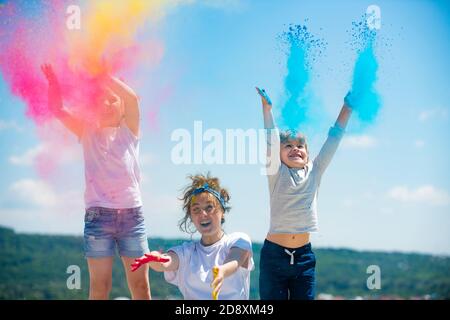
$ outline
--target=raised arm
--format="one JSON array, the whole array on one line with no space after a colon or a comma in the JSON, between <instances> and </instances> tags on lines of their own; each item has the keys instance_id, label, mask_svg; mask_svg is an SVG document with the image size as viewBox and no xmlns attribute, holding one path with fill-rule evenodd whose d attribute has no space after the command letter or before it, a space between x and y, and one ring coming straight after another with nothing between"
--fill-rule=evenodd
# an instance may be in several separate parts
<instances>
[{"instance_id":1,"label":"raised arm","mask_svg":"<svg viewBox=\"0 0 450 320\"><path fill-rule=\"evenodd\" d=\"M56 76L53 71L52 66L48 64L44 64L40 67L45 76L48 82L48 101L49 109L58 120L62 122L64 126L77 136L79 138L81 137L84 125L82 121L73 116L70 112L63 107L63 102L60 88L58 80Z\"/></svg>"},{"instance_id":2,"label":"raised arm","mask_svg":"<svg viewBox=\"0 0 450 320\"><path fill-rule=\"evenodd\" d=\"M216 267L217 273L212 282L211 286L213 289L212 295L217 296L220 291L223 284L224 278L228 277L237 271L239 267L248 267L250 256L250 252L246 250L236 247L232 247L222 265Z\"/></svg>"},{"instance_id":3,"label":"raised arm","mask_svg":"<svg viewBox=\"0 0 450 320\"><path fill-rule=\"evenodd\" d=\"M261 98L263 112L264 128L266 129L267 151L267 158L266 173L269 178L274 176L278 171L280 164L281 165L279 151L280 153L280 141L279 132L275 124L272 112L272 103L270 99L265 90L260 88L256 87L256 89Z\"/></svg>"},{"instance_id":4,"label":"raised arm","mask_svg":"<svg viewBox=\"0 0 450 320\"><path fill-rule=\"evenodd\" d=\"M351 97L351 93L348 93L344 99L344 103L341 109L334 126L329 130L328 137L314 161L314 164L318 169L321 174L325 171L336 151L343 136L346 127L352 112Z\"/></svg>"},{"instance_id":5,"label":"raised arm","mask_svg":"<svg viewBox=\"0 0 450 320\"><path fill-rule=\"evenodd\" d=\"M267 129L275 129L275 125L272 112L272 103L270 99L264 89L259 89L261 88L256 87L256 89L261 98L262 106L263 106L263 110L264 128Z\"/></svg>"},{"instance_id":6,"label":"raised arm","mask_svg":"<svg viewBox=\"0 0 450 320\"><path fill-rule=\"evenodd\" d=\"M343 129L345 129L352 112L351 98L351 92L349 92L344 99L344 103L343 105L336 121L336 125L337 125Z\"/></svg>"},{"instance_id":7,"label":"raised arm","mask_svg":"<svg viewBox=\"0 0 450 320\"><path fill-rule=\"evenodd\" d=\"M140 124L139 126L140 119L139 100L135 92L127 85L123 82L117 78L112 76L106 76L106 84L115 94L119 96L122 100L124 104L124 115L125 121L128 127L133 133L135 136L139 136Z\"/></svg>"}]
</instances>

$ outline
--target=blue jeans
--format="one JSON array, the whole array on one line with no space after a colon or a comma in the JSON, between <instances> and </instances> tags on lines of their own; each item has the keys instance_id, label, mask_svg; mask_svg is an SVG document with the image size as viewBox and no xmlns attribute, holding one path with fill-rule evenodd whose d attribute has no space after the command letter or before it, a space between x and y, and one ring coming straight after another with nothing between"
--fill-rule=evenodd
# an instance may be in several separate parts
<instances>
[{"instance_id":1,"label":"blue jeans","mask_svg":"<svg viewBox=\"0 0 450 320\"><path fill-rule=\"evenodd\" d=\"M129 257L140 257L149 252L147 236L144 221L144 216L141 207L125 209L114 209L99 207L91 207L86 210L85 216L84 241L85 257L107 257L114 256L116 251L116 245L118 248L120 256Z\"/></svg>"},{"instance_id":2,"label":"blue jeans","mask_svg":"<svg viewBox=\"0 0 450 320\"><path fill-rule=\"evenodd\" d=\"M298 248L285 248L272 242L265 240L261 251L260 264L259 290L261 300L314 300L315 292L315 271L316 259L311 247L310 243Z\"/></svg>"}]
</instances>

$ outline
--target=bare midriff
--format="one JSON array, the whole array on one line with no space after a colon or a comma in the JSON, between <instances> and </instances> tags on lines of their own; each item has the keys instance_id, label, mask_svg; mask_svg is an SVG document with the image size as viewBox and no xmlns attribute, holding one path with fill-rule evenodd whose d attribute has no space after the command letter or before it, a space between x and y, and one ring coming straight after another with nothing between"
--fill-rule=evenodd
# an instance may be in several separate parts
<instances>
[{"instance_id":1,"label":"bare midriff","mask_svg":"<svg viewBox=\"0 0 450 320\"><path fill-rule=\"evenodd\" d=\"M310 234L308 233L294 234L283 234L276 233L272 234L267 234L266 239L281 246L288 248L298 248L307 244L310 242Z\"/></svg>"}]
</instances>

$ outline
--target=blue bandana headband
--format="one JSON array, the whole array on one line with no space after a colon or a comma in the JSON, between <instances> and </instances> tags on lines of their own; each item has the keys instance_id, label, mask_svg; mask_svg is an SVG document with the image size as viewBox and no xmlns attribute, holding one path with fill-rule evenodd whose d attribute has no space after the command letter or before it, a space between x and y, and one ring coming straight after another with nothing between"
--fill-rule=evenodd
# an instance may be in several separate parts
<instances>
[{"instance_id":1,"label":"blue bandana headband","mask_svg":"<svg viewBox=\"0 0 450 320\"><path fill-rule=\"evenodd\" d=\"M197 188L192 192L192 193L191 197L203 192L208 192L214 196L218 199L224 211L226 208L225 200L221 197L221 196L219 192L213 189L206 183L201 187Z\"/></svg>"}]
</instances>

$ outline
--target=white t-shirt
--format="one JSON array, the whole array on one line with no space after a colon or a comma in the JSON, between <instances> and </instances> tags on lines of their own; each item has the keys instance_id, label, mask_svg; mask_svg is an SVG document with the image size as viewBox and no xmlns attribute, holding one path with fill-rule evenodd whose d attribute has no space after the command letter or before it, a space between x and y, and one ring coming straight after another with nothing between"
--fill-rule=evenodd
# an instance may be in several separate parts
<instances>
[{"instance_id":1,"label":"white t-shirt","mask_svg":"<svg viewBox=\"0 0 450 320\"><path fill-rule=\"evenodd\" d=\"M212 300L212 290L211 283L213 279L212 267L222 264L233 246L250 252L250 256L248 266L244 267L239 267L237 271L228 277L225 278L219 295L219 300L249 300L250 277L250 273L254 268L252 245L249 236L244 233L236 232L228 235L226 234L217 242L209 246L204 246L198 241L185 242L181 245L174 247L168 250L176 253L179 259L179 267L177 271L168 271L164 272L165 278L169 283L177 285L185 300Z\"/></svg>"},{"instance_id":2,"label":"white t-shirt","mask_svg":"<svg viewBox=\"0 0 450 320\"><path fill-rule=\"evenodd\" d=\"M139 155L139 138L134 135L123 120L118 127L97 128L90 126L85 127L83 134L80 140L83 146L85 166L85 179L86 183L85 196L85 204L86 208L98 206L117 209L128 208L133 208L142 206L140 186L140 170L138 161Z\"/></svg>"},{"instance_id":3,"label":"white t-shirt","mask_svg":"<svg viewBox=\"0 0 450 320\"><path fill-rule=\"evenodd\" d=\"M313 161L309 161L305 168L290 168L281 162L279 155L274 152L276 149L274 145L280 146L280 141L278 129L272 129L275 134L268 136L268 147L272 156L270 161L274 163L278 163L278 170L276 173L267 175L269 184L270 200L270 234L294 234L314 232L318 232L317 202L321 178L332 159L340 143L344 134L344 129L336 125L330 128L328 137L317 156Z\"/></svg>"}]
</instances>

